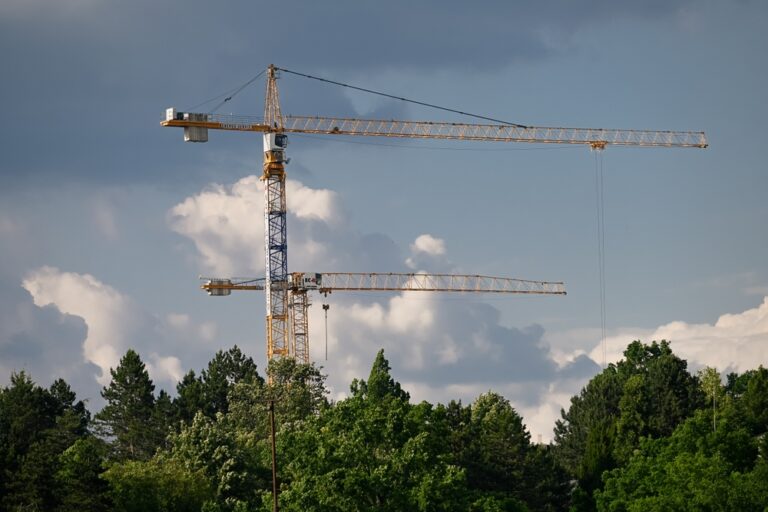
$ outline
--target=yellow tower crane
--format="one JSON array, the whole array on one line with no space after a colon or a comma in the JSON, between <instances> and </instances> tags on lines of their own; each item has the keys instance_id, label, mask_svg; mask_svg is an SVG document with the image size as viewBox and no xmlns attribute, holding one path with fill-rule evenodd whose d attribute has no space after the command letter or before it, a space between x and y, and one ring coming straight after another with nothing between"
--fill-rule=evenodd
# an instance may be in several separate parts
<instances>
[{"instance_id":1,"label":"yellow tower crane","mask_svg":"<svg viewBox=\"0 0 768 512\"><path fill-rule=\"evenodd\" d=\"M316 291L326 296L335 291L379 291L402 292L408 291L431 292L487 293L516 294L566 295L563 282L550 282L475 275L412 273L316 273L292 272L287 286L290 297L291 330L289 334L290 352L298 362L309 363L309 335L308 314L309 300L307 295L308 291ZM200 287L212 296L228 296L233 291L265 291L265 278L201 278L206 282Z\"/></svg>"},{"instance_id":2,"label":"yellow tower crane","mask_svg":"<svg viewBox=\"0 0 768 512\"><path fill-rule=\"evenodd\" d=\"M265 292L267 357L290 356L308 362L308 345L306 325L306 290L294 286L287 265L287 249L285 175L287 133L432 139L586 145L594 149L603 149L609 145L652 147L674 147L707 148L707 141L704 132L544 127L527 126L480 117L493 124L384 120L282 115L277 84L278 71L318 79L307 75L270 65L268 69L264 118L206 113L183 112L168 107L162 126L183 128L185 142L208 142L208 130L259 132L263 134L264 160L262 179L265 183L265 275L263 288ZM299 343L290 341L290 310L301 312L303 319L294 319L294 337L302 339ZM406 282L420 279L411 275ZM351 87L324 79L319 80ZM426 106L435 107L426 103L414 102ZM371 277L383 274L363 274ZM350 277L355 274L337 274ZM442 109L462 114L456 110ZM352 87L367 92L373 91Z\"/></svg>"}]
</instances>

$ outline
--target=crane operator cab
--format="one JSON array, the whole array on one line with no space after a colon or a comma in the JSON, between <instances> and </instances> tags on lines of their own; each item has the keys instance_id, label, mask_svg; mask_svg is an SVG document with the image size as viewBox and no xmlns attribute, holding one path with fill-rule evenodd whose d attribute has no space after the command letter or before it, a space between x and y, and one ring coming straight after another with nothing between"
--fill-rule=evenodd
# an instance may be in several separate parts
<instances>
[{"instance_id":1,"label":"crane operator cab","mask_svg":"<svg viewBox=\"0 0 768 512\"><path fill-rule=\"evenodd\" d=\"M278 133L265 133L263 137L264 137L264 151L284 151L288 144L288 139L287 135Z\"/></svg>"},{"instance_id":2,"label":"crane operator cab","mask_svg":"<svg viewBox=\"0 0 768 512\"><path fill-rule=\"evenodd\" d=\"M285 149L288 144L288 138L285 134L275 133L265 133L263 136L263 143L265 155L268 161L287 162L285 158Z\"/></svg>"}]
</instances>

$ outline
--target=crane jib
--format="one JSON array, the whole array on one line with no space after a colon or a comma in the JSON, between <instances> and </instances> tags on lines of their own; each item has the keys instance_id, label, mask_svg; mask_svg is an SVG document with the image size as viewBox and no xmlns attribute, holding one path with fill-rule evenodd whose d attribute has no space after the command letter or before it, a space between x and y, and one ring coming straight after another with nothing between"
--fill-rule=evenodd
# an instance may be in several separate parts
<instances>
[{"instance_id":1,"label":"crane jib","mask_svg":"<svg viewBox=\"0 0 768 512\"><path fill-rule=\"evenodd\" d=\"M649 147L674 147L707 148L708 144L705 133L696 131L669 131L549 127L526 127L514 125L459 123L445 122L362 119L308 116L284 116L281 132L289 133L433 139L554 144L582 144L600 148L610 145ZM274 131L262 118L216 114L183 113L169 108L165 120L161 122L162 126L204 129L260 132Z\"/></svg>"}]
</instances>

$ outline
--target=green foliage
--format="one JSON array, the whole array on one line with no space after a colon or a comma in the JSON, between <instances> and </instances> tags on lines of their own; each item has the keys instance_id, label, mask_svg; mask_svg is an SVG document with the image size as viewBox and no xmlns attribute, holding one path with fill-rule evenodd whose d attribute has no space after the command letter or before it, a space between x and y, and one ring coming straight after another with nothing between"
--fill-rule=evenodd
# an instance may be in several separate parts
<instances>
[{"instance_id":1,"label":"green foliage","mask_svg":"<svg viewBox=\"0 0 768 512\"><path fill-rule=\"evenodd\" d=\"M745 390L739 402L741 411L746 424L754 435L762 435L768 432L768 370L761 365L758 369L749 372Z\"/></svg>"},{"instance_id":2,"label":"green foliage","mask_svg":"<svg viewBox=\"0 0 768 512\"><path fill-rule=\"evenodd\" d=\"M177 396L174 400L174 405L178 420L185 423L190 423L198 411L202 411L206 408L205 403L205 399L202 381L196 377L194 370L190 370L176 386Z\"/></svg>"},{"instance_id":3,"label":"green foliage","mask_svg":"<svg viewBox=\"0 0 768 512\"><path fill-rule=\"evenodd\" d=\"M263 470L259 471L257 457L248 446L238 440L239 432L233 428L223 415L219 413L215 421L199 412L191 424L183 427L179 433L169 436L169 449L156 457L154 462L160 465L167 463L188 468L204 477L215 501L222 504L232 504L238 501L252 499L259 488L266 488L265 482L259 482L258 475L263 474Z\"/></svg>"},{"instance_id":4,"label":"green foliage","mask_svg":"<svg viewBox=\"0 0 768 512\"><path fill-rule=\"evenodd\" d=\"M110 483L109 496L112 502L112 510L116 512L145 512L149 511L168 512L199 512L204 503L211 498L211 491L207 480L200 471L191 470L171 460L165 460L160 463L156 461L127 461L113 464L102 476Z\"/></svg>"},{"instance_id":5,"label":"green foliage","mask_svg":"<svg viewBox=\"0 0 768 512\"><path fill-rule=\"evenodd\" d=\"M11 375L11 386L0 390L0 507L13 510L21 508L53 510L57 503L57 486L54 476L58 466L58 456L78 439L85 435L89 416L82 401L78 401L66 382L59 379L47 390L36 385L24 372Z\"/></svg>"},{"instance_id":6,"label":"green foliage","mask_svg":"<svg viewBox=\"0 0 768 512\"><path fill-rule=\"evenodd\" d=\"M358 380L353 381L351 387L351 391L353 395L374 400L383 400L387 398L395 398L401 400L408 401L410 397L408 393L401 389L400 384L393 379L390 374L391 369L382 349L378 352L373 364L368 381Z\"/></svg>"},{"instance_id":7,"label":"green foliage","mask_svg":"<svg viewBox=\"0 0 768 512\"><path fill-rule=\"evenodd\" d=\"M522 503L513 498L490 495L484 495L471 503L468 509L469 512L527 512L529 509Z\"/></svg>"},{"instance_id":8,"label":"green foliage","mask_svg":"<svg viewBox=\"0 0 768 512\"><path fill-rule=\"evenodd\" d=\"M464 462L468 470L468 481L473 488L496 492L514 489L520 491L524 480L525 465L530 447L530 436L522 422L522 418L516 413L507 400L495 393L490 392L480 396L473 404L471 410L471 442Z\"/></svg>"},{"instance_id":9,"label":"green foliage","mask_svg":"<svg viewBox=\"0 0 768 512\"><path fill-rule=\"evenodd\" d=\"M158 431L154 416L155 399L153 394L154 386L142 361L135 351L129 349L120 361L118 367L110 370L112 379L109 385L103 388L101 394L108 404L95 416L98 427L104 436L115 439L113 443L114 454L117 460L149 460L159 443L163 433Z\"/></svg>"},{"instance_id":10,"label":"green foliage","mask_svg":"<svg viewBox=\"0 0 768 512\"><path fill-rule=\"evenodd\" d=\"M755 440L744 427L732 423L733 419L725 418L717 431L713 431L709 411L701 410L677 428L669 438L642 439L639 449L626 466L614 469L604 475L605 489L595 493L598 509L602 511L689 510L762 510L768 503L768 479L761 478L766 475L765 462L760 460L754 467L757 454Z\"/></svg>"},{"instance_id":11,"label":"green foliage","mask_svg":"<svg viewBox=\"0 0 768 512\"><path fill-rule=\"evenodd\" d=\"M446 405L412 404L409 395L394 378L382 350L377 354L367 379L352 381L350 398L329 404L324 376L317 367L282 358L269 362L269 384L257 374L255 365L236 348L218 352L198 378L191 370L177 386L178 396L174 400L163 390L155 398L153 385L138 354L129 350L112 373L112 382L101 392L108 403L96 417L102 439L89 434L90 413L62 379L43 390L22 372L12 376L10 386L0 389L0 510L104 511L155 510L168 511L245 512L271 509L271 454L268 403L274 403L277 432L278 474L283 510L549 511L572 510L766 510L768 490L768 370L762 368L728 376L725 387L713 367L690 376L686 362L673 354L668 342L631 343L624 354L625 358L594 377L575 398L555 426L555 445L533 445L522 418L504 397L489 391L467 406L453 400Z\"/></svg>"},{"instance_id":12,"label":"green foliage","mask_svg":"<svg viewBox=\"0 0 768 512\"><path fill-rule=\"evenodd\" d=\"M368 381L358 381L353 387L353 396L316 416L282 431L279 444L284 477L280 506L285 510L337 510L342 511L379 509L394 510L465 510L464 471L448 462L450 456L442 439L446 431L445 414L428 404L411 405L406 394L390 375L388 363L380 351L375 361Z\"/></svg>"},{"instance_id":13,"label":"green foliage","mask_svg":"<svg viewBox=\"0 0 768 512\"><path fill-rule=\"evenodd\" d=\"M228 395L233 385L240 382L249 383L263 384L263 378L259 376L256 366L251 357L246 357L236 345L225 352L220 350L209 363L207 369L202 371L200 382L202 386L202 410L207 416L214 418L217 413L227 414L229 407Z\"/></svg>"},{"instance_id":14,"label":"green foliage","mask_svg":"<svg viewBox=\"0 0 768 512\"><path fill-rule=\"evenodd\" d=\"M670 436L641 440L640 447L626 465L604 474L605 489L595 493L599 510L763 510L768 504L768 471L765 458L759 454L765 441L760 421L765 399L762 388L765 377L762 368L740 375L730 374L725 389L720 385L719 374L713 369L702 370L702 390L709 391L709 399L719 399L717 422L713 422L712 410L708 407L702 408L678 426Z\"/></svg>"},{"instance_id":15,"label":"green foliage","mask_svg":"<svg viewBox=\"0 0 768 512\"><path fill-rule=\"evenodd\" d=\"M174 405L172 400L165 390L161 390L155 401L152 414L152 425L157 437L160 446L165 446L165 439L170 433L176 431L176 426L179 421L177 410Z\"/></svg>"},{"instance_id":16,"label":"green foliage","mask_svg":"<svg viewBox=\"0 0 768 512\"><path fill-rule=\"evenodd\" d=\"M100 512L110 510L110 505L108 497L108 482L100 477L103 470L103 464L108 453L108 448L104 442L92 436L79 439L59 456L59 468L55 475L59 498L59 505L56 509L61 512Z\"/></svg>"},{"instance_id":17,"label":"green foliage","mask_svg":"<svg viewBox=\"0 0 768 512\"><path fill-rule=\"evenodd\" d=\"M564 469L577 480L582 491L577 502L584 503L583 508L592 508L591 497L593 491L601 487L601 475L605 471L627 463L633 456L643 438L658 438L670 435L678 425L704 404L704 395L697 378L687 371L687 363L673 354L668 342L664 340L647 345L638 341L632 342L624 352L624 359L615 365L611 365L590 381L577 397L573 397L569 409L556 424L555 431L556 452L558 460Z\"/></svg>"}]
</instances>

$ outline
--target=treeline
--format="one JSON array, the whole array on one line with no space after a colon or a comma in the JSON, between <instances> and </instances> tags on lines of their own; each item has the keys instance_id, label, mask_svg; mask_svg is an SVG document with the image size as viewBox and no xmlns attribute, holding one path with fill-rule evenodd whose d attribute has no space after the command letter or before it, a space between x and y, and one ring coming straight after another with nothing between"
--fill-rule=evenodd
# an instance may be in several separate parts
<instances>
[{"instance_id":1,"label":"treeline","mask_svg":"<svg viewBox=\"0 0 768 512\"><path fill-rule=\"evenodd\" d=\"M139 355L130 349L111 372L111 382L101 390L107 405L94 417L61 378L44 390L23 372L13 374L9 386L0 389L0 510L91 511L175 511L240 512L273 510L269 405L273 401L277 428L277 459L282 511L513 511L768 510L768 370L762 368L728 376L724 385L717 370L706 369L693 376L665 341L648 345L633 341L624 353L624 359L594 377L561 415L551 445L533 444L521 417L504 397L488 391L468 406L454 400L448 404L412 403L408 393L393 378L383 352L378 353L368 378L351 382L349 398L330 403L324 377L317 368L285 360L272 361L262 377L253 361L236 348L218 352L198 376L191 370L178 385L175 398L156 390Z\"/></svg>"}]
</instances>

